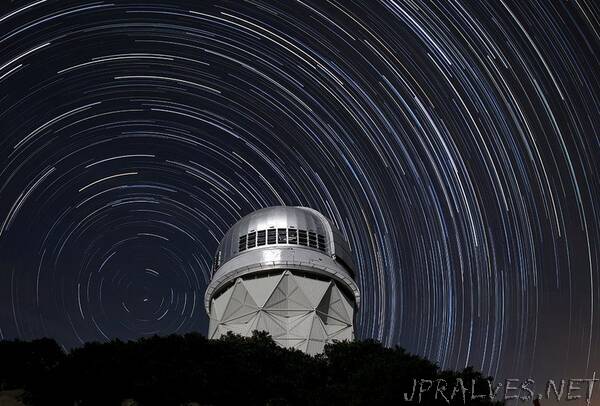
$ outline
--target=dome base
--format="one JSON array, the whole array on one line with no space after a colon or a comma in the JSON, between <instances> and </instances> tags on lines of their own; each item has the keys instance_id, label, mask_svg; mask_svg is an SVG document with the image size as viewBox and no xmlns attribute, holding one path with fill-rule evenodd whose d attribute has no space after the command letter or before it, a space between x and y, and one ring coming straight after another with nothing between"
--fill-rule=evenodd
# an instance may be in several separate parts
<instances>
[{"instance_id":1,"label":"dome base","mask_svg":"<svg viewBox=\"0 0 600 406\"><path fill-rule=\"evenodd\" d=\"M353 340L354 336L353 320L354 312L354 305L352 300L346 297L333 280L323 278L315 279L304 273L298 274L291 270L275 270L265 276L247 275L237 278L233 284L221 292L218 296L211 299L210 312L209 338L217 338L230 332L244 336L251 336L254 330L267 331L279 345L289 348L295 348L310 354L316 354L323 351L325 344L338 340Z\"/></svg>"}]
</instances>

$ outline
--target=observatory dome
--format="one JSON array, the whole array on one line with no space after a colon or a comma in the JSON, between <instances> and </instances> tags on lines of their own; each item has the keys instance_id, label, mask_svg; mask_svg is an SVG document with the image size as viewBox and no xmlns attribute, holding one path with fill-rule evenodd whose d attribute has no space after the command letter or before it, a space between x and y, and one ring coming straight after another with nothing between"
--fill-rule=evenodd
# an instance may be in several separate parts
<instances>
[{"instance_id":1,"label":"observatory dome","mask_svg":"<svg viewBox=\"0 0 600 406\"><path fill-rule=\"evenodd\" d=\"M296 206L276 206L260 209L247 215L232 226L222 239L218 249L213 266L213 272L235 256L253 249L261 249L276 246L291 246L300 245L304 249L310 249L325 253L343 263L347 270L354 277L354 267L350 249L341 232L335 227L331 221L314 209Z\"/></svg>"},{"instance_id":2,"label":"observatory dome","mask_svg":"<svg viewBox=\"0 0 600 406\"><path fill-rule=\"evenodd\" d=\"M230 228L221 240L213 261L212 277L205 294L205 308L210 317L209 338L216 338L229 331L248 336L254 329L269 331L278 343L312 353L321 352L325 343L338 339L353 339L354 312L360 303L360 292L354 280L356 272L350 248L342 233L330 220L314 209L304 207L276 206L261 209L251 213L241 219Z\"/></svg>"}]
</instances>

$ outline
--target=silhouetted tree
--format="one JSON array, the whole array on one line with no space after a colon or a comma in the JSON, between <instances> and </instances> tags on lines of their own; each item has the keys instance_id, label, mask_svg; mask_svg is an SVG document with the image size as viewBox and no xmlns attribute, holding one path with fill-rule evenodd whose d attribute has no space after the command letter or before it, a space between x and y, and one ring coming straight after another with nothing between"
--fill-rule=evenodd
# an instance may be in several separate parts
<instances>
[{"instance_id":1,"label":"silhouetted tree","mask_svg":"<svg viewBox=\"0 0 600 406\"><path fill-rule=\"evenodd\" d=\"M24 387L26 383L36 381L42 379L61 362L67 357L61 347L52 339L44 338L28 342L18 340L10 341L0 341L0 390L18 389Z\"/></svg>"},{"instance_id":2,"label":"silhouetted tree","mask_svg":"<svg viewBox=\"0 0 600 406\"><path fill-rule=\"evenodd\" d=\"M96 406L120 405L125 399L133 399L142 406L195 404L208 405L387 405L405 403L404 394L412 395L416 379L430 380L434 386L436 380L442 379L448 384L447 397L454 384L461 378L470 391L471 379L476 379L477 393L487 393L487 383L480 373L470 368L460 372L440 371L436 365L401 348L388 348L373 340L328 344L323 355L311 356L297 350L286 349L276 345L267 333L256 331L250 339L230 334L218 340L209 340L198 334L158 336L127 342L116 340L106 343L89 343L66 354L53 340L20 341L0 342L0 356L2 360L0 383L4 389L24 388L26 392L24 399L30 405L65 405ZM444 398L436 397L433 387L421 395L421 405L448 405ZM467 395L467 404L489 404L489 399L478 399L472 403ZM464 404L461 396L450 400L450 404ZM410 403L418 404L418 392Z\"/></svg>"}]
</instances>

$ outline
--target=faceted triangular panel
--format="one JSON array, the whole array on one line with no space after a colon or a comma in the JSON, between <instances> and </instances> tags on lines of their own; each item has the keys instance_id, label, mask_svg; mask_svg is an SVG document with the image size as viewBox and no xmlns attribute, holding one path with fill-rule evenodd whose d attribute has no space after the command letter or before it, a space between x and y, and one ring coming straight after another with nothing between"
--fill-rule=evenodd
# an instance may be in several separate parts
<instances>
[{"instance_id":1,"label":"faceted triangular panel","mask_svg":"<svg viewBox=\"0 0 600 406\"><path fill-rule=\"evenodd\" d=\"M330 338L348 328L348 326L346 325L333 325L329 324L331 325L325 325L325 330L329 338Z\"/></svg>"},{"instance_id":2,"label":"faceted triangular panel","mask_svg":"<svg viewBox=\"0 0 600 406\"><path fill-rule=\"evenodd\" d=\"M346 326L346 323L342 320L340 320L325 313L323 313L319 311L317 311L318 316L320 317L324 324L331 325Z\"/></svg>"},{"instance_id":3,"label":"faceted triangular panel","mask_svg":"<svg viewBox=\"0 0 600 406\"><path fill-rule=\"evenodd\" d=\"M338 287L334 284L332 284L331 293L331 299L329 313L331 316L336 317L348 323L351 323L351 319L344 305L342 295Z\"/></svg>"},{"instance_id":4,"label":"faceted triangular panel","mask_svg":"<svg viewBox=\"0 0 600 406\"><path fill-rule=\"evenodd\" d=\"M325 324L351 324L352 322L350 317L347 312L343 302L342 296L336 285L332 282L323 299L317 308L319 314Z\"/></svg>"},{"instance_id":5,"label":"faceted triangular panel","mask_svg":"<svg viewBox=\"0 0 600 406\"><path fill-rule=\"evenodd\" d=\"M302 291L308 298L313 307L317 307L321 301L325 293L329 286L329 282L323 281L295 275L295 278Z\"/></svg>"},{"instance_id":6,"label":"faceted triangular panel","mask_svg":"<svg viewBox=\"0 0 600 406\"><path fill-rule=\"evenodd\" d=\"M211 308L212 309L214 308L215 312L214 314L216 319L221 320L223 313L229 302L230 297L233 292L233 289L229 288L219 296L213 300Z\"/></svg>"},{"instance_id":7,"label":"faceted triangular panel","mask_svg":"<svg viewBox=\"0 0 600 406\"><path fill-rule=\"evenodd\" d=\"M329 339L330 341L335 340L341 341L348 340L352 340L353 338L353 331L351 326L347 327L345 327L338 331L329 335Z\"/></svg>"},{"instance_id":8,"label":"faceted triangular panel","mask_svg":"<svg viewBox=\"0 0 600 406\"><path fill-rule=\"evenodd\" d=\"M268 311L269 315L280 325L285 327L287 334L285 337L295 338L299 338L306 337L306 334L300 335L292 332L292 328L296 327L299 323L306 319L306 317L311 315L314 311L306 311L306 310L294 316L289 316L286 311L286 314L279 314L284 312L278 312Z\"/></svg>"},{"instance_id":9,"label":"faceted triangular panel","mask_svg":"<svg viewBox=\"0 0 600 406\"><path fill-rule=\"evenodd\" d=\"M316 310L325 315L327 315L329 310L329 306L331 299L331 283L330 283L328 288L323 297L321 301L317 307Z\"/></svg>"},{"instance_id":10,"label":"faceted triangular panel","mask_svg":"<svg viewBox=\"0 0 600 406\"><path fill-rule=\"evenodd\" d=\"M266 331L271 334L272 337L275 338L285 334L286 330L284 326L281 325L273 318L267 313L263 311L260 311L257 317L257 321L253 329L260 331Z\"/></svg>"},{"instance_id":11,"label":"faceted triangular panel","mask_svg":"<svg viewBox=\"0 0 600 406\"><path fill-rule=\"evenodd\" d=\"M292 273L286 272L280 281L270 297L265 304L264 308L270 311L275 311L287 313L288 316L296 316L298 310L312 310L313 307L308 299L300 289Z\"/></svg>"},{"instance_id":12,"label":"faceted triangular panel","mask_svg":"<svg viewBox=\"0 0 600 406\"><path fill-rule=\"evenodd\" d=\"M302 337L307 338L309 337L314 317L314 313L310 312L303 316L297 317L293 324L290 324L288 331L290 336L297 337Z\"/></svg>"},{"instance_id":13,"label":"faceted triangular panel","mask_svg":"<svg viewBox=\"0 0 600 406\"><path fill-rule=\"evenodd\" d=\"M330 313L330 305L332 298L331 299L332 291L332 286L330 286L316 310L318 315L322 320L324 324L330 324L343 325L347 324L344 321L334 317Z\"/></svg>"},{"instance_id":14,"label":"faceted triangular panel","mask_svg":"<svg viewBox=\"0 0 600 406\"><path fill-rule=\"evenodd\" d=\"M280 323L277 317L274 316L267 312L263 312L269 324L268 325L269 329L267 330L271 335L274 339L286 336L288 331L286 323Z\"/></svg>"},{"instance_id":15,"label":"faceted triangular panel","mask_svg":"<svg viewBox=\"0 0 600 406\"><path fill-rule=\"evenodd\" d=\"M301 288L295 276L290 274L290 282L288 286L288 297L290 309L297 309L295 308L304 309L313 309L314 306L305 294Z\"/></svg>"},{"instance_id":16,"label":"faceted triangular panel","mask_svg":"<svg viewBox=\"0 0 600 406\"><path fill-rule=\"evenodd\" d=\"M254 330L267 331L279 345L314 354L322 352L325 344L337 340L350 340L354 337L352 322L354 311L352 302L345 297L333 281L326 282L299 275L294 275L289 271L283 271L281 275L243 280L239 278L218 297L211 301L209 333L209 338L218 338L230 331L243 336L250 336Z\"/></svg>"},{"instance_id":17,"label":"faceted triangular panel","mask_svg":"<svg viewBox=\"0 0 600 406\"><path fill-rule=\"evenodd\" d=\"M248 327L248 336L250 336L253 331L258 330L257 327L256 329L258 323L260 311L254 315L253 319L252 319L247 323Z\"/></svg>"},{"instance_id":18,"label":"faceted triangular panel","mask_svg":"<svg viewBox=\"0 0 600 406\"><path fill-rule=\"evenodd\" d=\"M274 276L264 277L259 278L251 279L244 280L243 282L247 290L250 294L254 300L258 307L262 307L271 295L281 278L281 275Z\"/></svg>"},{"instance_id":19,"label":"faceted triangular panel","mask_svg":"<svg viewBox=\"0 0 600 406\"><path fill-rule=\"evenodd\" d=\"M283 310L287 310L286 304L287 282L289 277L286 273L279 282L264 306L266 308Z\"/></svg>"},{"instance_id":20,"label":"faceted triangular panel","mask_svg":"<svg viewBox=\"0 0 600 406\"><path fill-rule=\"evenodd\" d=\"M241 314L242 312L237 312L240 313L240 314L229 318L225 321L223 322L229 325L234 324L242 324L249 323L257 314L259 309L255 309L257 310L254 310L249 313Z\"/></svg>"},{"instance_id":21,"label":"faceted triangular panel","mask_svg":"<svg viewBox=\"0 0 600 406\"><path fill-rule=\"evenodd\" d=\"M315 314L313 314L309 338L307 348L307 353L311 354L315 354L323 351L324 346L326 341L328 337L323 324L320 317Z\"/></svg>"},{"instance_id":22,"label":"faceted triangular panel","mask_svg":"<svg viewBox=\"0 0 600 406\"><path fill-rule=\"evenodd\" d=\"M309 339L321 340L325 340L328 336L322 323L321 318L316 315L313 315L312 320Z\"/></svg>"},{"instance_id":23,"label":"faceted triangular panel","mask_svg":"<svg viewBox=\"0 0 600 406\"><path fill-rule=\"evenodd\" d=\"M219 323L219 321L216 317L216 312L214 304L214 300L212 301L210 319L209 325L208 338L213 338L217 329L217 327Z\"/></svg>"},{"instance_id":24,"label":"faceted triangular panel","mask_svg":"<svg viewBox=\"0 0 600 406\"><path fill-rule=\"evenodd\" d=\"M226 307L221 321L226 321L240 317L257 311L258 307L244 286L241 279L238 279L234 286L229 302Z\"/></svg>"}]
</instances>

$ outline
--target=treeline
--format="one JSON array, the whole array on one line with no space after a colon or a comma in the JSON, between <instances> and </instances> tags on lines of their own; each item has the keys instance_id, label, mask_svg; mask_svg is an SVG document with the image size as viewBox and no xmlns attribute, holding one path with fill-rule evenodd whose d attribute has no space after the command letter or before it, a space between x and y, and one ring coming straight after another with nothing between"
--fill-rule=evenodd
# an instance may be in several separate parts
<instances>
[{"instance_id":1,"label":"treeline","mask_svg":"<svg viewBox=\"0 0 600 406\"><path fill-rule=\"evenodd\" d=\"M55 341L48 339L30 341L0 341L0 390L24 389L23 403L34 405L120 405L126 399L134 399L138 405L291 405L373 405L418 404L425 405L470 404L491 404L488 398L471 399L472 380L477 394L489 394L488 383L481 374L469 368L461 372L442 371L434 364L417 356L408 354L403 348L387 348L375 341L342 342L327 346L324 354L312 357L296 350L288 350L277 346L267 334L255 332L252 338L230 335L218 340L209 340L198 334L159 336L128 342L116 340L106 343L89 343L66 354ZM446 391L435 391L445 383ZM419 396L419 388L426 390Z\"/></svg>"}]
</instances>

